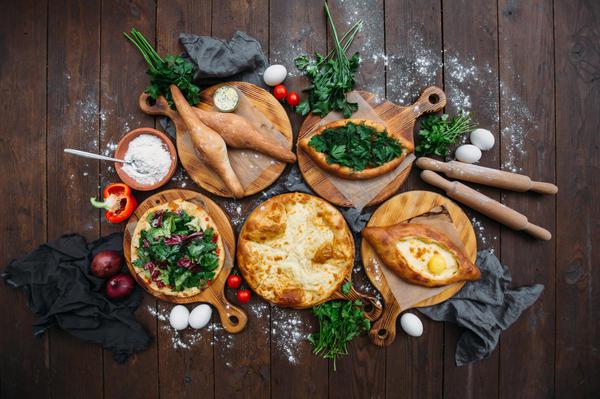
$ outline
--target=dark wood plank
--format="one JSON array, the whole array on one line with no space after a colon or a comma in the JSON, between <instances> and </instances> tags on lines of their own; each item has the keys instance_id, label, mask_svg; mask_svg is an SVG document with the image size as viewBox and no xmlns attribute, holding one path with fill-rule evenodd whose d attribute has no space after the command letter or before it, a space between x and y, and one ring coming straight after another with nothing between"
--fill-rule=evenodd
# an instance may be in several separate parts
<instances>
[{"instance_id":1,"label":"dark wood plank","mask_svg":"<svg viewBox=\"0 0 600 399\"><path fill-rule=\"evenodd\" d=\"M385 2L385 38L387 58L386 81L386 92L388 99L400 104L410 104L416 100L422 89L433 84L442 87L442 47L441 5L439 1L423 1L417 2L401 0L403 1ZM410 337L403 333L398 323L398 332L395 342L386 349L386 398L401 398L442 397L444 360L443 356L444 328L442 323L434 322L415 312L424 324L424 335L419 338ZM422 182L414 170L399 191L405 191L417 189L432 190Z\"/></svg>"},{"instance_id":2,"label":"dark wood plank","mask_svg":"<svg viewBox=\"0 0 600 399\"><path fill-rule=\"evenodd\" d=\"M262 300L254 296L248 305L244 306L245 310L252 309L249 313L249 321L245 330L238 334L230 335L219 328L215 333L215 356L214 360L215 398L247 397L256 398L271 397L270 340L270 311L259 311L258 308L265 306ZM212 18L212 36L229 40L236 30L243 31L254 37L260 42L265 54L269 54L269 1L261 0L249 2L244 0L234 0L225 2L213 1ZM229 289L228 296L229 300L235 303L234 293ZM241 204L248 204L253 200L247 199ZM250 210L243 207L245 213ZM219 204L226 204L222 199ZM255 315L262 314L260 318Z\"/></svg>"},{"instance_id":3,"label":"dark wood plank","mask_svg":"<svg viewBox=\"0 0 600 399\"><path fill-rule=\"evenodd\" d=\"M47 3L43 1L4 2L0 16L0 48L3 55L0 59L0 93L12 100L6 101L2 111L3 129L0 150L0 192L3 199L0 209L0 238L2 258L2 268L12 259L24 255L46 240L46 114L46 77ZM0 284L0 318L6 322L0 330L0 352L2 356L0 363L0 397L6 398L23 397L46 397L50 396L49 373L49 346L48 333L38 339L32 335L33 314L27 307L25 296L20 292Z\"/></svg>"},{"instance_id":4,"label":"dark wood plank","mask_svg":"<svg viewBox=\"0 0 600 399\"><path fill-rule=\"evenodd\" d=\"M137 104L139 94L148 84L145 62L135 47L123 37L123 32L135 27L152 43L155 39L156 19L156 6L154 1L146 0L129 1L107 0L102 4L101 31L101 104L100 153L109 152L124 134L133 129L143 126L154 126L153 118L141 113ZM109 353L104 353L105 397L126 398L153 398L159 396L157 343L155 339L148 350L134 356L124 365L116 364ZM147 293L140 307L136 313L136 317L154 338L157 334L157 319L149 311L156 311L156 300ZM111 163L101 163L100 167L102 188L108 184L119 180ZM102 218L101 231L103 235L122 230L124 225L111 225ZM139 202L148 194L136 193Z\"/></svg>"},{"instance_id":5,"label":"dark wood plank","mask_svg":"<svg viewBox=\"0 0 600 399\"><path fill-rule=\"evenodd\" d=\"M553 182L555 178L554 80L552 18L552 1L527 1L519 2L500 0L498 5L499 15L499 65L501 84L501 100L502 164L505 169L521 170L536 180ZM545 242L536 240L503 227L501 234L501 250L502 260L510 269L513 276L513 285L518 286L541 283L546 286L541 298L501 337L500 356L499 389L500 397L530 397L548 398L553 395L555 339L555 241ZM555 197L507 192L503 196L503 202L508 206L517 209L528 217L532 222L540 224L555 235Z\"/></svg>"},{"instance_id":6,"label":"dark wood plank","mask_svg":"<svg viewBox=\"0 0 600 399\"><path fill-rule=\"evenodd\" d=\"M349 55L358 51L361 58L361 64L358 71L356 88L374 93L383 98L385 94L385 61L384 2L379 0L367 2L358 1L330 1L329 6L338 31L338 35L342 35L349 27L359 19L364 20L363 31L358 34L348 51ZM362 397L380 398L385 397L385 369L385 349L372 344L366 334L355 339L350 343L348 356L340 358L337 363L337 372L330 367L330 397L335 398ZM361 265L358 261L353 276L354 286L374 291ZM329 37L329 49L333 48L333 39L330 32Z\"/></svg>"},{"instance_id":7,"label":"dark wood plank","mask_svg":"<svg viewBox=\"0 0 600 399\"><path fill-rule=\"evenodd\" d=\"M100 1L89 2L79 1L56 1L49 4L48 37L48 139L48 238L52 240L68 232L78 232L90 240L98 239L99 230L99 212L89 205L88 197L96 196L98 181L98 162L64 154L63 148L74 148L92 152L98 152L100 44ZM103 355L101 346L81 341L55 328L51 333L51 367L52 397L79 397L102 398Z\"/></svg>"},{"instance_id":8,"label":"dark wood plank","mask_svg":"<svg viewBox=\"0 0 600 399\"><path fill-rule=\"evenodd\" d=\"M556 2L554 11L556 79L556 147L565 151L556 151L557 183L560 188L557 199L557 213L556 338L555 396L559 398L593 398L600 392L600 356L597 346L600 341L600 310L597 305L600 301L600 274L597 267L600 249L595 239L600 233L599 223L600 215L600 191L596 183L600 161L598 150L600 143L598 133L600 114L589 111L600 109L599 91L600 63L600 2L580 0L565 2Z\"/></svg>"},{"instance_id":9,"label":"dark wood plank","mask_svg":"<svg viewBox=\"0 0 600 399\"><path fill-rule=\"evenodd\" d=\"M306 398L326 398L328 394L328 362L312 354L312 346L305 337L317 328L316 321L309 310L297 311L273 307L271 313L272 321L271 332L271 397ZM295 91L302 95L301 91L308 83L307 79L302 77L294 65L294 58L301 54L312 54L316 51L322 52L326 51L325 22L322 9L323 5L322 0L307 0L290 2L282 0L271 1L270 16L270 33L269 46L271 64L285 64L289 74L285 82L288 91ZM299 115L289 111L293 132L297 132L302 119Z\"/></svg>"},{"instance_id":10,"label":"dark wood plank","mask_svg":"<svg viewBox=\"0 0 600 399\"><path fill-rule=\"evenodd\" d=\"M462 0L458 2L443 2L444 66L444 83L448 101L446 112L453 115L461 111L470 112L479 126L490 130L496 138L496 142L500 143L499 123L497 8L497 0L484 0L475 2ZM446 323L444 340L445 344L444 355L445 360L444 373L444 397L451 397L493 398L498 396L498 350L486 360L459 368L454 364L456 343L463 331L453 324ZM478 250L492 250L499 255L500 247L500 225L475 212L463 207L473 222L478 241ZM496 144L492 150L484 152L480 164L487 167L500 168L500 145ZM495 189L479 187L480 191L496 200L500 200L500 191ZM468 134L463 138L468 141Z\"/></svg>"},{"instance_id":11,"label":"dark wood plank","mask_svg":"<svg viewBox=\"0 0 600 399\"><path fill-rule=\"evenodd\" d=\"M179 333L177 338L169 325L168 320L158 320L159 326L157 333L159 366L160 398L187 398L198 397L209 398L214 396L214 364L213 359L214 353L213 332L208 329L197 331L189 329ZM181 53L182 49L178 39L181 32L210 35L211 31L211 0L194 1L159 1L157 5L157 49L161 55ZM157 305L159 314L168 315L174 304L159 301ZM171 181L169 186L181 186L181 181ZM173 342L179 338L182 344L177 347ZM193 304L187 307L191 310L198 304Z\"/></svg>"}]
</instances>

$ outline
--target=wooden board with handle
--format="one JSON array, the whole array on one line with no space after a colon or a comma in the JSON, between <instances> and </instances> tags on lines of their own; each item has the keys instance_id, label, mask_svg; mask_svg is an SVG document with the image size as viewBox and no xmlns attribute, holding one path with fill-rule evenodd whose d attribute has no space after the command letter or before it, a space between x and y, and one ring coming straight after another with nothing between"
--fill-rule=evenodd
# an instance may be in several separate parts
<instances>
[{"instance_id":1,"label":"wooden board with handle","mask_svg":"<svg viewBox=\"0 0 600 399\"><path fill-rule=\"evenodd\" d=\"M141 286L150 294L161 300L181 304L199 302L209 303L215 307L219 314L224 329L231 333L237 333L243 330L247 322L247 315L243 310L233 305L226 299L224 291L226 281L233 267L233 257L235 253L235 236L228 217L218 205L206 196L190 190L172 189L152 195L140 204L126 225L123 242L124 254L130 272ZM169 296L154 290L146 284L144 280L138 275L131 263L131 240L136 224L146 211L157 206L177 199L182 199L194 203L207 211L215 223L223 241L226 251L225 263L213 282L199 294L189 297L182 298Z\"/></svg>"},{"instance_id":2,"label":"wooden board with handle","mask_svg":"<svg viewBox=\"0 0 600 399\"><path fill-rule=\"evenodd\" d=\"M199 158L187 131L187 127L177 112L171 109L165 101L158 101L152 105L148 102L148 94L142 93L139 99L139 105L143 112L152 115L166 116L172 120L176 130L176 139L179 158L184 168L193 180L204 189L216 195L224 197L232 197L231 193L227 188L221 178ZM291 149L293 142L293 135L290 121L284 108L269 92L255 85L244 82L228 82L209 87L200 93L200 102L197 106L208 111L213 110L213 95L218 88L224 85L236 87L249 101L256 110L262 113L267 119L285 138ZM263 190L272 184L284 171L286 164L264 156L260 163L261 172L245 189L244 196L249 196ZM250 172L247 168L239 167L234 167L234 171L238 177ZM241 151L229 148L228 151Z\"/></svg>"},{"instance_id":3,"label":"wooden board with handle","mask_svg":"<svg viewBox=\"0 0 600 399\"><path fill-rule=\"evenodd\" d=\"M452 201L436 193L424 191L409 191L395 196L384 203L374 212L366 226L386 226L396 224L428 212L433 208L443 205L448 212L463 244L470 260L475 262L477 251L476 237L472 226L466 214ZM398 301L390 289L383 273L379 267L385 267L379 259L371 245L364 238L361 243L361 253L364 267L367 275L372 283L380 292L384 300L384 307L381 317L373 324L369 333L371 341L377 345L382 346L390 345L394 341L396 334L396 320L400 313L411 308L434 305L451 297L462 288L465 282L460 282L449 285L441 292L437 289L423 287L424 290L431 290L434 294L430 297L417 300L411 304L411 298L403 298L404 307L400 306Z\"/></svg>"},{"instance_id":4,"label":"wooden board with handle","mask_svg":"<svg viewBox=\"0 0 600 399\"><path fill-rule=\"evenodd\" d=\"M408 106L401 106L386 100L382 101L374 94L362 91L358 92L380 118L385 122L389 134L401 136L410 141L414 146L413 131L416 120L421 114L442 110L446 103L446 96L440 88L432 86L425 89L415 103ZM317 194L336 205L344 207L352 207L353 205L332 183L323 172L302 149L298 148L297 152L299 167L305 181ZM396 192L407 178L412 167L412 164L406 168L367 204L367 206L378 204L384 201ZM298 139L302 138L311 132L321 118L310 113L304 120L299 130Z\"/></svg>"}]
</instances>

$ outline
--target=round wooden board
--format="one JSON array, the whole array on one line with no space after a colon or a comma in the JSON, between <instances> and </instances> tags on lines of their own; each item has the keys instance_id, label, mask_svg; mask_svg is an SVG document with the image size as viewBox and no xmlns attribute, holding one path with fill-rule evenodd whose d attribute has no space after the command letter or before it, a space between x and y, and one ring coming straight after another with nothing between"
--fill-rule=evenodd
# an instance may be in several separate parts
<instances>
[{"instance_id":1,"label":"round wooden board","mask_svg":"<svg viewBox=\"0 0 600 399\"><path fill-rule=\"evenodd\" d=\"M433 86L425 89L417 101L410 106L400 106L389 101L382 101L372 93L362 91L358 92L374 111L385 123L390 134L401 136L410 141L414 146L413 131L416 119L423 114L429 112L435 112L441 110L446 105L446 97L443 91L437 87ZM318 195L339 206L346 207L353 207L352 203L337 189L323 172L301 148L297 147L297 152L299 167L305 181ZM381 203L395 193L405 181L412 167L412 163L393 180L365 206L369 206ZM310 113L304 120L299 130L298 140L306 136L321 119Z\"/></svg>"},{"instance_id":2,"label":"round wooden board","mask_svg":"<svg viewBox=\"0 0 600 399\"><path fill-rule=\"evenodd\" d=\"M384 203L375 211L366 226L386 226L399 223L425 213L438 206L443 205L449 213L461 240L464 244L467 255L474 263L477 255L477 243L475 233L470 220L460 207L447 198L434 192L422 191L409 191L395 196ZM385 304L382 316L372 327L370 334L371 341L380 346L390 345L394 340L396 333L396 319L400 313L410 308L429 306L442 302L456 294L466 282L460 282L450 285L443 291L404 309L400 309L400 306L391 291L381 270L374 266L374 260L378 258L373 248L364 238L361 242L361 253L364 268L369 279L372 283L382 294Z\"/></svg>"},{"instance_id":3,"label":"round wooden board","mask_svg":"<svg viewBox=\"0 0 600 399\"><path fill-rule=\"evenodd\" d=\"M218 205L206 196L190 190L172 189L152 195L139 205L128 221L124 233L123 246L124 254L129 270L139 284L150 294L161 300L181 304L197 302L204 302L212 304L218 312L225 330L232 333L241 332L247 323L247 315L243 310L229 303L225 297L224 290L225 282L233 267L233 254L235 254L235 236L228 217ZM222 269L211 284L200 293L190 297L181 298L166 295L149 287L146 283L137 273L131 262L131 244L132 236L138 221L146 211L156 206L172 201L177 199L182 199L194 203L207 211L215 223L223 241L226 251L225 262Z\"/></svg>"},{"instance_id":4,"label":"round wooden board","mask_svg":"<svg viewBox=\"0 0 600 399\"><path fill-rule=\"evenodd\" d=\"M248 99L256 109L262 113L288 140L290 150L293 144L293 134L290 121L284 108L269 92L255 85L244 82L229 82L213 86L203 91L200 95L201 104L197 104L201 109L212 110L213 104L213 94L220 86L227 85L237 87ZM177 128L177 148L182 165L193 180L200 186L213 194L225 197L233 197L219 176L199 159L190 138L185 129ZM252 195L263 190L272 184L284 171L286 164L282 162L269 160L265 165L261 174L246 188L245 196ZM236 174L240 175L245 170L235 170Z\"/></svg>"}]
</instances>

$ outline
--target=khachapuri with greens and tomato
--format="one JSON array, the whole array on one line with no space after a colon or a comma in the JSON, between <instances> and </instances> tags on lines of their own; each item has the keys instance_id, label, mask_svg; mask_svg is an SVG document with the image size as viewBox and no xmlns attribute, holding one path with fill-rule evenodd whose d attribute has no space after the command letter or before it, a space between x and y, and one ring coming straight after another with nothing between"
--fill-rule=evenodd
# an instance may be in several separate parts
<instances>
[{"instance_id":1,"label":"khachapuri with greens and tomato","mask_svg":"<svg viewBox=\"0 0 600 399\"><path fill-rule=\"evenodd\" d=\"M321 169L343 178L355 180L369 179L389 172L396 168L408 154L414 150L414 144L407 139L399 135L390 135L384 125L369 120L349 119L343 119L326 124L318 128L312 133L301 139L298 144Z\"/></svg>"},{"instance_id":2,"label":"khachapuri with greens and tomato","mask_svg":"<svg viewBox=\"0 0 600 399\"><path fill-rule=\"evenodd\" d=\"M132 236L131 259L136 272L151 289L170 296L186 297L198 294L214 280L224 264L225 252L221 236L214 222L206 211L193 203L179 199L149 209L139 220Z\"/></svg>"},{"instance_id":3,"label":"khachapuri with greens and tomato","mask_svg":"<svg viewBox=\"0 0 600 399\"><path fill-rule=\"evenodd\" d=\"M255 292L270 302L283 307L303 308L312 307L327 300L344 282L346 276L350 274L354 260L354 242L350 231L341 213L327 202L314 196L301 193L290 193L276 196L259 205L249 216L240 233L237 254L238 266L245 280Z\"/></svg>"}]
</instances>

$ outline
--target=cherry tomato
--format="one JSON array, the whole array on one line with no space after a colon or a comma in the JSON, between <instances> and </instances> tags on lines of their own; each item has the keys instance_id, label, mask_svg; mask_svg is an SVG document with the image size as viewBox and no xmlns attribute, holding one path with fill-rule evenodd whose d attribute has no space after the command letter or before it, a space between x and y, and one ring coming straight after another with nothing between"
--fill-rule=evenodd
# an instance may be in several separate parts
<instances>
[{"instance_id":1,"label":"cherry tomato","mask_svg":"<svg viewBox=\"0 0 600 399\"><path fill-rule=\"evenodd\" d=\"M294 107L298 106L298 105L300 101L299 95L295 92L290 92L287 96L286 98L287 102L290 106Z\"/></svg>"},{"instance_id":2,"label":"cherry tomato","mask_svg":"<svg viewBox=\"0 0 600 399\"><path fill-rule=\"evenodd\" d=\"M273 94L276 99L281 101L285 99L287 95L287 90L282 84L275 86L273 90Z\"/></svg>"},{"instance_id":3,"label":"cherry tomato","mask_svg":"<svg viewBox=\"0 0 600 399\"><path fill-rule=\"evenodd\" d=\"M242 283L242 280L240 276L236 274L232 274L228 277L227 282L227 284L229 288L234 289L236 289L240 287Z\"/></svg>"},{"instance_id":4,"label":"cherry tomato","mask_svg":"<svg viewBox=\"0 0 600 399\"><path fill-rule=\"evenodd\" d=\"M240 304L245 304L249 302L251 297L251 294L249 290L247 289L239 289L237 293L237 299Z\"/></svg>"}]
</instances>

